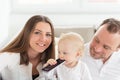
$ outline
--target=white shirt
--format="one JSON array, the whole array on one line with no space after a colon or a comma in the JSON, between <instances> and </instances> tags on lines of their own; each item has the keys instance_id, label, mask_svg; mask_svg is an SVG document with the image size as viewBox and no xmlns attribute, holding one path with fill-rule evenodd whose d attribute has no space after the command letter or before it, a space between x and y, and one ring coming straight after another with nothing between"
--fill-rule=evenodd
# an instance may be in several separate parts
<instances>
[{"instance_id":1,"label":"white shirt","mask_svg":"<svg viewBox=\"0 0 120 80\"><path fill-rule=\"evenodd\" d=\"M48 72L45 73L46 77L47 75L47 80L56 80L56 74L57 76L57 80L92 80L91 77L90 73L85 63L84 63L80 61L79 61L77 65L75 67L71 68L66 67L64 64L64 62L52 70Z\"/></svg>"},{"instance_id":2,"label":"white shirt","mask_svg":"<svg viewBox=\"0 0 120 80\"><path fill-rule=\"evenodd\" d=\"M27 65L22 65L18 64L20 63L20 53L3 53L1 54L0 52L0 72L2 76L3 80L32 80L32 65L30 62L29 65L25 66ZM39 74L39 78L41 76L41 72L42 64L39 64L37 67L37 69L40 75ZM37 80L38 80L38 78L34 79Z\"/></svg>"},{"instance_id":3,"label":"white shirt","mask_svg":"<svg viewBox=\"0 0 120 80\"><path fill-rule=\"evenodd\" d=\"M95 59L90 56L89 48L89 44L86 44L85 47L85 54L82 60L86 63L91 73L93 80L120 80L120 51L118 52L114 52L107 62L104 64L103 63L101 59Z\"/></svg>"}]
</instances>

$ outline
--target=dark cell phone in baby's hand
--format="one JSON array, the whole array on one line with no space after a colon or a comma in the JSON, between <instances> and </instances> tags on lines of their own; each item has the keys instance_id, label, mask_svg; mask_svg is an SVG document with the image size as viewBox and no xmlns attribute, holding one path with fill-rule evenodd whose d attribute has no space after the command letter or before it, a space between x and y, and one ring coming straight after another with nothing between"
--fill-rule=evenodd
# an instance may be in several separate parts
<instances>
[{"instance_id":1,"label":"dark cell phone in baby's hand","mask_svg":"<svg viewBox=\"0 0 120 80\"><path fill-rule=\"evenodd\" d=\"M66 60L57 59L56 61L58 62L54 65L49 65L41 69L44 71L50 71L51 70Z\"/></svg>"}]
</instances>

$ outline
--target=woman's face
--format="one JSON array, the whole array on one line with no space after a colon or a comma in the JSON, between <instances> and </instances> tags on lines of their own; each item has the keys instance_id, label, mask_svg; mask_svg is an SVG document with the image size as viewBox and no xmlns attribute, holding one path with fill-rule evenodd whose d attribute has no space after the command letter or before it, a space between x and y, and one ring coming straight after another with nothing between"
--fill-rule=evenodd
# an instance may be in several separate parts
<instances>
[{"instance_id":1,"label":"woman's face","mask_svg":"<svg viewBox=\"0 0 120 80\"><path fill-rule=\"evenodd\" d=\"M52 33L51 28L49 24L50 23L42 22L38 22L35 27L35 28L32 32L30 36L30 40L29 45L30 45L29 52L32 52L33 55L33 53L36 54L41 53L45 51L50 45L52 41Z\"/></svg>"}]
</instances>

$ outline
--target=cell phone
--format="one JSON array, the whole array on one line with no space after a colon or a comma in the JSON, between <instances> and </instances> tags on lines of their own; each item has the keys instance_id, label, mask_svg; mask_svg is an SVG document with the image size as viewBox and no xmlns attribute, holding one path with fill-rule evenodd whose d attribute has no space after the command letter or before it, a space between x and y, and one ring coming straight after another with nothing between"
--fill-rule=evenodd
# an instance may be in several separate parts
<instances>
[{"instance_id":1,"label":"cell phone","mask_svg":"<svg viewBox=\"0 0 120 80\"><path fill-rule=\"evenodd\" d=\"M58 62L54 65L49 65L41 69L44 71L50 71L51 70L66 60L57 59L56 61Z\"/></svg>"}]
</instances>

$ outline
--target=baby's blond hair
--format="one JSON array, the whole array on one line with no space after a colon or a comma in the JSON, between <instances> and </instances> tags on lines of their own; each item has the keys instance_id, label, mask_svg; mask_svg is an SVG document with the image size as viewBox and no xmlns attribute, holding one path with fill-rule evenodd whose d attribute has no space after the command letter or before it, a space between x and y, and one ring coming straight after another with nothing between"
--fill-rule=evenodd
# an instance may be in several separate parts
<instances>
[{"instance_id":1,"label":"baby's blond hair","mask_svg":"<svg viewBox=\"0 0 120 80\"><path fill-rule=\"evenodd\" d=\"M81 35L77 33L73 32L67 32L69 33L65 33L61 34L58 44L63 41L68 40L66 41L70 42L71 46L73 44L75 45L73 47L80 51L80 55L83 55L84 49L84 41Z\"/></svg>"}]
</instances>

